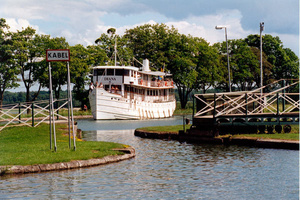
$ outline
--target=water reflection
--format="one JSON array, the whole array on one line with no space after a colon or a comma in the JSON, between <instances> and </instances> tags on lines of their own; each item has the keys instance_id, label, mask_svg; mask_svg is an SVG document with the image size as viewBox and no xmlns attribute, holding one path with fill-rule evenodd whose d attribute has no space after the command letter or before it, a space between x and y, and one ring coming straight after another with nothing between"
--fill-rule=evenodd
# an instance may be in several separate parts
<instances>
[{"instance_id":1,"label":"water reflection","mask_svg":"<svg viewBox=\"0 0 300 200\"><path fill-rule=\"evenodd\" d=\"M84 132L83 137L88 140L120 142L134 146L137 152L136 158L120 162L102 166L65 171L7 177L0 178L0 199L74 199L298 199L298 191L299 173L298 169L299 157L298 151L269 149L262 149L232 146L214 145L196 145L174 141L156 140L135 137L133 132L136 126L147 126L147 124L140 124L130 121L121 122L123 130L112 130L107 127L116 127L114 121L108 121L102 122L89 120L79 121L80 128L90 130ZM172 121L172 123L181 123L181 118ZM157 125L162 122L158 120L153 124Z\"/></svg>"}]
</instances>

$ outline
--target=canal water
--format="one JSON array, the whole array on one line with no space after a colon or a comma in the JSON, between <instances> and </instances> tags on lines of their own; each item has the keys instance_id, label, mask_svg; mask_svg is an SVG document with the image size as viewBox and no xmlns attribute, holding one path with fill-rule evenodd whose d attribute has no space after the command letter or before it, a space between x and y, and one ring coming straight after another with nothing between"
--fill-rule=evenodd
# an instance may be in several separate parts
<instances>
[{"instance_id":1,"label":"canal water","mask_svg":"<svg viewBox=\"0 0 300 200\"><path fill-rule=\"evenodd\" d=\"M0 199L173 199L256 199L299 199L299 151L231 146L181 143L177 141L157 140L134 137L134 129L139 127L182 124L182 117L175 117L170 119L134 121L127 120L123 121L108 121L78 120L78 127L84 131L83 135L86 140L107 141L118 142L136 147L136 157L129 160L96 167L63 171L0 177Z\"/></svg>"}]
</instances>

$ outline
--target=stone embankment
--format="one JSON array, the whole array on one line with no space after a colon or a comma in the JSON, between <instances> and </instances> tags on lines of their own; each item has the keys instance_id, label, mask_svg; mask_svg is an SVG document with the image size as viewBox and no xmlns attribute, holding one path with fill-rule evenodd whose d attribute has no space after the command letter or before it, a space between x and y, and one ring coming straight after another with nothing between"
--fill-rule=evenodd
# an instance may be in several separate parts
<instances>
[{"instance_id":1,"label":"stone embankment","mask_svg":"<svg viewBox=\"0 0 300 200\"><path fill-rule=\"evenodd\" d=\"M201 135L193 134L186 134L182 132L181 133L163 132L149 132L141 130L135 130L135 136L138 136L144 138L176 140L181 141L193 143L199 143L231 145L248 146L252 147L267 148L286 149L295 150L299 150L299 141L273 139L252 138L225 136L227 137L209 137Z\"/></svg>"},{"instance_id":2,"label":"stone embankment","mask_svg":"<svg viewBox=\"0 0 300 200\"><path fill-rule=\"evenodd\" d=\"M0 175L11 174L32 173L43 172L52 171L63 170L79 168L89 167L101 165L121 161L135 157L135 150L132 146L127 148L121 149L114 149L114 150L123 152L125 154L123 155L116 155L108 156L101 158L85 160L77 160L68 162L49 164L43 164L31 165L23 166L19 165L7 166L0 166Z\"/></svg>"}]
</instances>

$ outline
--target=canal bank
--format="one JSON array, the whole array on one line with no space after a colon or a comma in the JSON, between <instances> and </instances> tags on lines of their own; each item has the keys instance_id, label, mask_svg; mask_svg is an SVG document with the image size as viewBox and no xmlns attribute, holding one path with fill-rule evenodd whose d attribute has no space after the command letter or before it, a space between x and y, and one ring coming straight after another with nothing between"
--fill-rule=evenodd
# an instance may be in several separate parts
<instances>
[{"instance_id":1,"label":"canal bank","mask_svg":"<svg viewBox=\"0 0 300 200\"><path fill-rule=\"evenodd\" d=\"M184 142L195 143L199 144L200 143L210 144L227 145L232 145L245 146L263 148L287 149L294 150L299 150L299 141L286 140L274 139L266 139L258 138L231 136L213 137L209 137L201 136L194 134L188 134L181 131L177 133L171 132L159 132L140 130L136 129L133 135L143 138L159 139L176 140Z\"/></svg>"},{"instance_id":2,"label":"canal bank","mask_svg":"<svg viewBox=\"0 0 300 200\"><path fill-rule=\"evenodd\" d=\"M135 149L131 146L118 143L82 141L81 136L81 130L75 126L75 131L77 132L76 147L77 145L76 151L72 150L68 145L68 141L67 123L60 121L62 123L56 123L57 142L58 150L54 152L53 147L49 150L48 148L49 142L49 135L48 131L49 125L43 124L37 127L12 127L1 132L0 139L0 152L1 156L0 163L0 176L8 174L19 174L45 172L90 167L126 160L135 157Z\"/></svg>"},{"instance_id":3,"label":"canal bank","mask_svg":"<svg viewBox=\"0 0 300 200\"><path fill-rule=\"evenodd\" d=\"M66 170L79 168L83 168L97 166L112 163L121 161L133 158L135 157L135 149L132 147L126 147L128 148L118 149L113 149L124 153L123 155L116 155L106 156L102 158L97 158L85 160L76 160L68 162L55 163L51 164L44 164L30 165L24 166L20 165L0 166L0 176L10 174L17 174L34 173L45 172L62 170Z\"/></svg>"}]
</instances>

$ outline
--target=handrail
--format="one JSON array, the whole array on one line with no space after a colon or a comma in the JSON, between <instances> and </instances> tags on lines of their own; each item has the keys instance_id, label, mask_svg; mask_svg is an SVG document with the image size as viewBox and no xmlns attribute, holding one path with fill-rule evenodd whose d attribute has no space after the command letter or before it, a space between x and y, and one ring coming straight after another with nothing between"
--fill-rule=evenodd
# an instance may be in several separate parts
<instances>
[{"instance_id":1,"label":"handrail","mask_svg":"<svg viewBox=\"0 0 300 200\"><path fill-rule=\"evenodd\" d=\"M47 100L40 100L42 101L25 102L14 104L7 104L3 105L2 109L0 109L0 121L5 122L4 125L0 127L0 131L7 127L17 125L12 123L16 123L28 126L32 126L36 127L37 126L46 120L49 119L49 101ZM64 102L58 108L54 109L54 114L55 116L66 120L68 118L59 114L58 115L58 111L68 104L68 99L55 99L54 103L55 102ZM21 119L22 114L27 113L25 112L29 110L31 110L30 114L27 118ZM42 115L39 118L39 122L35 124L35 119L38 115ZM46 104L47 105L43 105L41 104ZM18 112L16 113L17 108Z\"/></svg>"},{"instance_id":2,"label":"handrail","mask_svg":"<svg viewBox=\"0 0 300 200\"><path fill-rule=\"evenodd\" d=\"M281 112L277 112L280 114L290 112L297 107L299 110L299 100L297 101L291 98L290 96L299 95L299 93L285 93L284 91L288 88L300 83L299 79L297 81L268 93L258 93L261 89L271 85L269 84L260 88L250 91L220 93L202 94L194 94L195 98L201 101L205 105L194 115L196 116L208 114L209 112L213 111L215 117L216 117L228 114L237 113L244 113L245 111L250 115L263 112L264 110L268 110L273 113L276 113L272 110L276 110L272 105L276 100L275 96L280 92L284 92L276 97L281 99L290 103L289 107ZM248 105L252 104L257 102L258 106L248 113ZM211 96L214 95L214 100L210 101L201 98L201 96L205 97L206 96ZM222 99L223 103L218 105L212 106L216 103L213 101L220 101ZM273 85L284 79L279 80L272 83ZM245 108L247 105L247 111ZM294 78L290 80L295 80Z\"/></svg>"}]
</instances>

